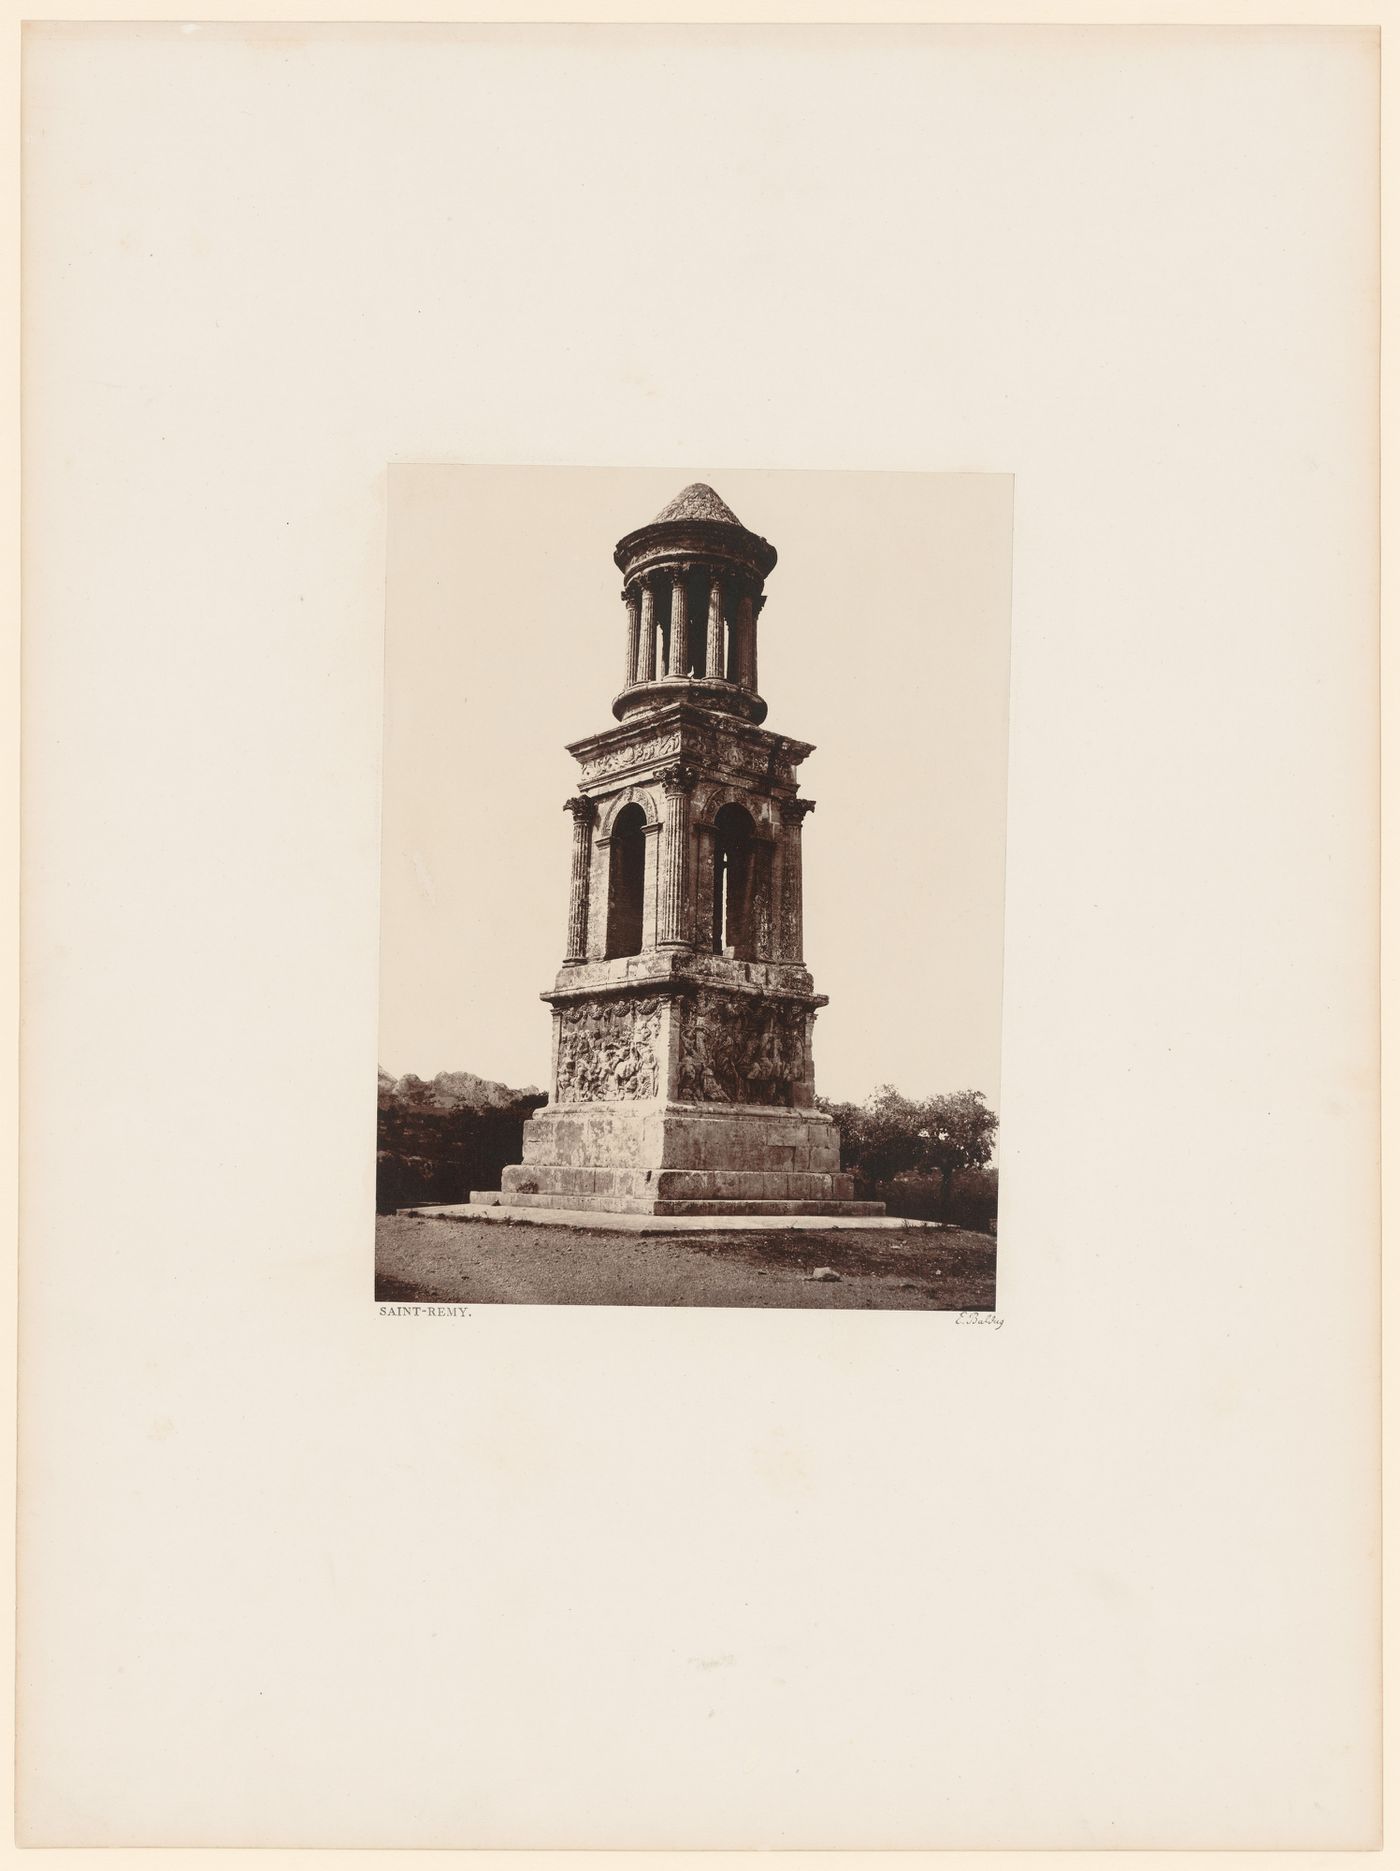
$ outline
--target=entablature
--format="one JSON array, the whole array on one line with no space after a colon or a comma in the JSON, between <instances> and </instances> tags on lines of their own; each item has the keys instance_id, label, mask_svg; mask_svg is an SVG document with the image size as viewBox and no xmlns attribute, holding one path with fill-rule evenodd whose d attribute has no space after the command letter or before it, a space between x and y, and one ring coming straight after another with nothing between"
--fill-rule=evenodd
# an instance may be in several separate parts
<instances>
[{"instance_id":1,"label":"entablature","mask_svg":"<svg viewBox=\"0 0 1400 1871\"><path fill-rule=\"evenodd\" d=\"M814 1010L827 1004L828 996L814 992L811 974L803 964L738 960L689 949L674 951L647 951L631 956L570 962L561 970L552 989L542 993L541 998L555 1004L579 998L635 992L686 992L702 988L724 990L741 995L774 997L800 1001Z\"/></svg>"},{"instance_id":2,"label":"entablature","mask_svg":"<svg viewBox=\"0 0 1400 1871\"><path fill-rule=\"evenodd\" d=\"M569 744L567 751L580 762L580 787L594 797L633 782L679 759L696 768L702 777L725 784L739 783L765 792L796 791L796 769L814 750L812 745L758 726L715 716L686 702L676 702L640 720L632 720Z\"/></svg>"}]
</instances>

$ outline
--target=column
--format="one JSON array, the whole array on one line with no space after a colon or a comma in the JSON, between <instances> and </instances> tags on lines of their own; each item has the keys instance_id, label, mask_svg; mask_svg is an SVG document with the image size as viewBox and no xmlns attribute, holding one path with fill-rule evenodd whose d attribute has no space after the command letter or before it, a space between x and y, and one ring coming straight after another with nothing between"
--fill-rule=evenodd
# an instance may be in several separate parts
<instances>
[{"instance_id":1,"label":"column","mask_svg":"<svg viewBox=\"0 0 1400 1871\"><path fill-rule=\"evenodd\" d=\"M781 803L783 826L780 956L783 961L801 963L804 958L802 878L802 828L804 817L816 807L811 799L789 799Z\"/></svg>"},{"instance_id":2,"label":"column","mask_svg":"<svg viewBox=\"0 0 1400 1871\"><path fill-rule=\"evenodd\" d=\"M706 645L705 672L708 679L721 681L724 677L724 646L723 585L721 573L713 572L711 578Z\"/></svg>"},{"instance_id":3,"label":"column","mask_svg":"<svg viewBox=\"0 0 1400 1871\"><path fill-rule=\"evenodd\" d=\"M689 632L687 567L678 565L672 573L671 596L670 661L667 673L673 678L686 676L688 672L689 650Z\"/></svg>"},{"instance_id":4,"label":"column","mask_svg":"<svg viewBox=\"0 0 1400 1871\"><path fill-rule=\"evenodd\" d=\"M736 605L735 630L734 680L741 686L751 690L756 688L755 615L753 595L747 591L741 591Z\"/></svg>"},{"instance_id":5,"label":"column","mask_svg":"<svg viewBox=\"0 0 1400 1871\"><path fill-rule=\"evenodd\" d=\"M638 660L641 626L640 606L641 600L635 587L628 587L623 592L628 618L624 687L631 687L638 679Z\"/></svg>"},{"instance_id":6,"label":"column","mask_svg":"<svg viewBox=\"0 0 1400 1871\"><path fill-rule=\"evenodd\" d=\"M645 576L641 582L640 617L640 649L637 665L636 682L649 683L656 679L656 638L655 589L651 576Z\"/></svg>"},{"instance_id":7,"label":"column","mask_svg":"<svg viewBox=\"0 0 1400 1871\"><path fill-rule=\"evenodd\" d=\"M714 899L716 884L716 844L714 827L703 825L694 827L696 871L692 896L694 919L692 930L693 945L702 952L709 952L713 942Z\"/></svg>"},{"instance_id":8,"label":"column","mask_svg":"<svg viewBox=\"0 0 1400 1871\"><path fill-rule=\"evenodd\" d=\"M585 959L587 951L591 847L591 830L596 814L595 802L585 797L574 797L565 802L565 809L573 815L573 842L566 954L565 962L578 962Z\"/></svg>"},{"instance_id":9,"label":"column","mask_svg":"<svg viewBox=\"0 0 1400 1871\"><path fill-rule=\"evenodd\" d=\"M665 808L662 830L661 867L657 946L688 946L688 862L690 838L690 796L698 776L696 770L679 763L670 767L662 774Z\"/></svg>"}]
</instances>

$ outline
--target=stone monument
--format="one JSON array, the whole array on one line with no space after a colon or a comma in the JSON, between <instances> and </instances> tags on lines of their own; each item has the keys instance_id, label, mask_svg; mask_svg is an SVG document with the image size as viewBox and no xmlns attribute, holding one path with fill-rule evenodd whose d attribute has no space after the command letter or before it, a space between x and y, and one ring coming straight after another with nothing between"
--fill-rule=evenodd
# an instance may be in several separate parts
<instances>
[{"instance_id":1,"label":"stone monument","mask_svg":"<svg viewBox=\"0 0 1400 1871\"><path fill-rule=\"evenodd\" d=\"M572 864L565 959L546 1000L554 1010L551 1100L525 1123L522 1163L505 1170L501 1192L474 1193L473 1202L512 1207L657 1215L882 1215L883 1204L853 1201L853 1177L841 1172L838 1128L816 1107L811 1045L815 1012L825 1004L803 960L802 828L814 802L798 797L796 768L814 749L762 726L768 710L758 691L757 622L777 552L748 530L710 487L694 483L615 549L627 619L624 685L611 706L617 724L568 747L580 764L579 793L565 803L572 818Z\"/></svg>"}]
</instances>

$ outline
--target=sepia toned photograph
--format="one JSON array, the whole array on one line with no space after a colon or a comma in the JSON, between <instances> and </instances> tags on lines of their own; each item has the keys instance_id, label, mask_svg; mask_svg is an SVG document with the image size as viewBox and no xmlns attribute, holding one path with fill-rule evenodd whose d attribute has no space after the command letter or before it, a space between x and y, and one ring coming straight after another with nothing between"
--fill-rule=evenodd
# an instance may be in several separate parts
<instances>
[{"instance_id":1,"label":"sepia toned photograph","mask_svg":"<svg viewBox=\"0 0 1400 1871\"><path fill-rule=\"evenodd\" d=\"M925 1308L988 1315L996 1308L1000 1005L1012 484L1009 476L736 473L689 481L645 471L423 467L391 471L386 642L381 1059L378 1094L376 1297L382 1302Z\"/></svg>"},{"instance_id":2,"label":"sepia toned photograph","mask_svg":"<svg viewBox=\"0 0 1400 1871\"><path fill-rule=\"evenodd\" d=\"M1108 1871L1136 1853L1335 1857L1383 1843L1382 1374L1378 434L1383 29L1303 2L1285 22L1152 24L1126 5L872 23L805 6L600 21L255 18L49 19L23 28L23 615L13 1834L22 1850L182 1854L327 1851L395 1865L404 1851L783 1857L782 1871L862 1870L872 1853L1037 1855Z\"/></svg>"}]
</instances>

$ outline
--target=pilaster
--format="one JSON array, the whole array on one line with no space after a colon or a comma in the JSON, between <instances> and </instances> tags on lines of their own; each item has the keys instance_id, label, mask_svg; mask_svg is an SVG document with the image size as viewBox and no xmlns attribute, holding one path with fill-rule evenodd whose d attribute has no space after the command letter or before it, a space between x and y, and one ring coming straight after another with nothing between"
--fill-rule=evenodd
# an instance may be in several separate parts
<instances>
[{"instance_id":1,"label":"pilaster","mask_svg":"<svg viewBox=\"0 0 1400 1871\"><path fill-rule=\"evenodd\" d=\"M648 823L645 832L642 947L644 951L655 947L658 939L661 839L662 823Z\"/></svg>"},{"instance_id":2,"label":"pilaster","mask_svg":"<svg viewBox=\"0 0 1400 1871\"><path fill-rule=\"evenodd\" d=\"M590 959L602 959L606 953L611 840L606 836L594 836L591 845L591 863L588 920L587 954Z\"/></svg>"},{"instance_id":3,"label":"pilaster","mask_svg":"<svg viewBox=\"0 0 1400 1871\"><path fill-rule=\"evenodd\" d=\"M689 946L692 941L690 906L688 902L690 827L690 800L698 775L693 767L678 762L664 771L662 779L665 806L661 845L661 876L657 946Z\"/></svg>"}]
</instances>

